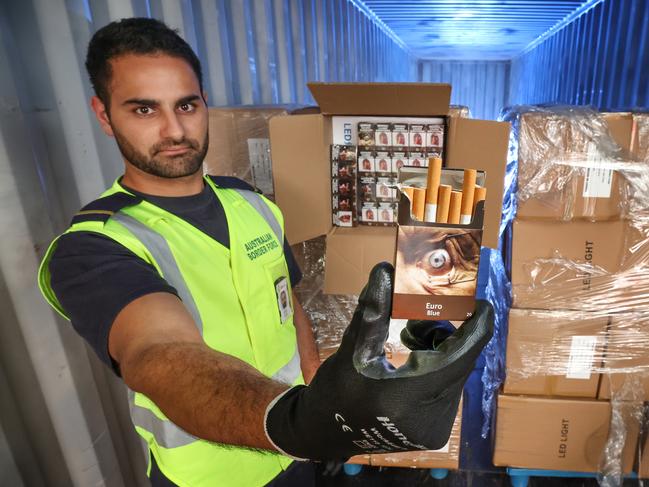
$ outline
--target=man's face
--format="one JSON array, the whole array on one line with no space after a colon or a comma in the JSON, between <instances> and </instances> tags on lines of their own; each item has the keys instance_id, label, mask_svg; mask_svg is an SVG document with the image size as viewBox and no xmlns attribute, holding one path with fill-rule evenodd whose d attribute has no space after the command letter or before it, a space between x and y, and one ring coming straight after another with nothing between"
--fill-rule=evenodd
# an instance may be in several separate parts
<instances>
[{"instance_id":1,"label":"man's face","mask_svg":"<svg viewBox=\"0 0 649 487\"><path fill-rule=\"evenodd\" d=\"M195 174L200 168L208 148L208 114L206 105L201 93L198 80L190 65L182 59L165 55L135 55L129 54L111 60L112 78L109 86L110 100L110 115L98 115L104 131L115 138L121 152L126 161L145 173L164 178L178 178Z\"/></svg>"}]
</instances>

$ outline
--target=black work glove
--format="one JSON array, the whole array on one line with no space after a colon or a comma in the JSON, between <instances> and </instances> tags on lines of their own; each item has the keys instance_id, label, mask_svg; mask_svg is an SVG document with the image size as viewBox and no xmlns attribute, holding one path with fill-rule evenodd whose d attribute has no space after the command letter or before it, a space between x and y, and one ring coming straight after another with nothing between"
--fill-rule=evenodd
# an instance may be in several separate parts
<instances>
[{"instance_id":1,"label":"black work glove","mask_svg":"<svg viewBox=\"0 0 649 487\"><path fill-rule=\"evenodd\" d=\"M409 320L400 334L401 343L411 350L435 350L450 336L455 332L455 328L449 321L437 321Z\"/></svg>"},{"instance_id":2,"label":"black work glove","mask_svg":"<svg viewBox=\"0 0 649 487\"><path fill-rule=\"evenodd\" d=\"M385 359L384 344L388 336L393 284L393 267L383 262L372 270L369 281L359 299L359 304L338 350L321 365L309 386L295 386L276 398L267 408L265 424L268 437L279 450L296 458L319 460L337 460L360 454L439 449L447 443L456 415L463 386L481 351L492 336L493 312L488 302L478 301L474 315L443 341L436 350L413 350L406 363L397 370Z\"/></svg>"}]
</instances>

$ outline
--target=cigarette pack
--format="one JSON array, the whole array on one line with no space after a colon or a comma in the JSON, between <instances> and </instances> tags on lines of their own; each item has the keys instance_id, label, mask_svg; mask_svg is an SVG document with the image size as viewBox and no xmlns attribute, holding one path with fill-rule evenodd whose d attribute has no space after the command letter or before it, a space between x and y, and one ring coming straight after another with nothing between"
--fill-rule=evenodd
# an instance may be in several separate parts
<instances>
[{"instance_id":1,"label":"cigarette pack","mask_svg":"<svg viewBox=\"0 0 649 487\"><path fill-rule=\"evenodd\" d=\"M397 191L396 180L390 177L378 177L376 181L376 197L377 201L382 202L397 202Z\"/></svg>"},{"instance_id":2,"label":"cigarette pack","mask_svg":"<svg viewBox=\"0 0 649 487\"><path fill-rule=\"evenodd\" d=\"M444 125L440 124L429 124L427 127L427 144L426 144L428 148L439 148L440 152L442 148L444 140Z\"/></svg>"},{"instance_id":3,"label":"cigarette pack","mask_svg":"<svg viewBox=\"0 0 649 487\"><path fill-rule=\"evenodd\" d=\"M394 123L392 126L392 145L396 148L403 148L408 147L409 143L409 139L408 124L404 123Z\"/></svg>"},{"instance_id":4,"label":"cigarette pack","mask_svg":"<svg viewBox=\"0 0 649 487\"><path fill-rule=\"evenodd\" d=\"M344 145L331 145L332 177L332 217L333 225L348 227L356 226L357 220L356 188L357 168L357 153L356 146Z\"/></svg>"},{"instance_id":5,"label":"cigarette pack","mask_svg":"<svg viewBox=\"0 0 649 487\"><path fill-rule=\"evenodd\" d=\"M399 185L402 190L399 203L396 259L392 317L396 319L416 319L463 320L471 316L475 307L475 295L482 234L485 200L478 201L474 208L468 204L471 214L467 224L418 221L411 212L411 201L406 188L426 188L427 169L409 167L402 169L399 175ZM452 192L462 192L465 172L461 169L442 169L439 181L439 194L447 194L446 203L439 201L437 210L438 222L441 211L447 216L440 220L446 221ZM484 186L486 175L483 171L475 171L475 184Z\"/></svg>"},{"instance_id":6,"label":"cigarette pack","mask_svg":"<svg viewBox=\"0 0 649 487\"><path fill-rule=\"evenodd\" d=\"M427 156L426 152L422 151L410 151L408 161L408 166L419 167L427 167Z\"/></svg>"},{"instance_id":7,"label":"cigarette pack","mask_svg":"<svg viewBox=\"0 0 649 487\"><path fill-rule=\"evenodd\" d=\"M378 223L378 206L373 200L368 202L363 202L361 210L361 215L360 219L363 224L370 225Z\"/></svg>"},{"instance_id":8,"label":"cigarette pack","mask_svg":"<svg viewBox=\"0 0 649 487\"><path fill-rule=\"evenodd\" d=\"M413 150L423 150L426 146L426 125L422 124L409 124L409 132L410 140L409 147Z\"/></svg>"},{"instance_id":9,"label":"cigarette pack","mask_svg":"<svg viewBox=\"0 0 649 487\"><path fill-rule=\"evenodd\" d=\"M358 122L358 144L359 148L369 148L375 146L375 140L373 124L370 122Z\"/></svg>"},{"instance_id":10,"label":"cigarette pack","mask_svg":"<svg viewBox=\"0 0 649 487\"><path fill-rule=\"evenodd\" d=\"M387 151L377 151L375 157L375 172L379 175L390 176L392 172L392 161L391 154Z\"/></svg>"},{"instance_id":11,"label":"cigarette pack","mask_svg":"<svg viewBox=\"0 0 649 487\"><path fill-rule=\"evenodd\" d=\"M408 156L408 152L396 150L392 152L392 163L391 170L392 176L396 178L400 169L405 166L409 163Z\"/></svg>"},{"instance_id":12,"label":"cigarette pack","mask_svg":"<svg viewBox=\"0 0 649 487\"><path fill-rule=\"evenodd\" d=\"M368 202L376 203L376 178L373 176L361 176L359 179L359 200L364 204Z\"/></svg>"},{"instance_id":13,"label":"cigarette pack","mask_svg":"<svg viewBox=\"0 0 649 487\"><path fill-rule=\"evenodd\" d=\"M373 153L369 151L363 151L363 150L359 152L358 161L358 171L359 175L374 175L375 171L375 157Z\"/></svg>"},{"instance_id":14,"label":"cigarette pack","mask_svg":"<svg viewBox=\"0 0 649 487\"><path fill-rule=\"evenodd\" d=\"M386 147L392 146L392 130L391 123L378 123L374 124L375 146Z\"/></svg>"}]
</instances>

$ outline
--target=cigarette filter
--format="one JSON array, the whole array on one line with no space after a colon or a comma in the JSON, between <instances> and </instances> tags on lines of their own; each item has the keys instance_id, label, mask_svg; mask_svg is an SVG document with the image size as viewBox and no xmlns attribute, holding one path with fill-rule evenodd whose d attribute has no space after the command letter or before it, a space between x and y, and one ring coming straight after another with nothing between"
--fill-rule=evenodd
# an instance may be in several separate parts
<instances>
[{"instance_id":1,"label":"cigarette filter","mask_svg":"<svg viewBox=\"0 0 649 487\"><path fill-rule=\"evenodd\" d=\"M460 224L468 224L471 222L473 207L474 192L476 184L477 172L475 169L465 169L464 174L462 194L461 215L460 220Z\"/></svg>"},{"instance_id":2,"label":"cigarette filter","mask_svg":"<svg viewBox=\"0 0 649 487\"><path fill-rule=\"evenodd\" d=\"M408 186L402 186L401 189L402 192L406 194L411 202L413 201L414 195L414 187Z\"/></svg>"},{"instance_id":3,"label":"cigarette filter","mask_svg":"<svg viewBox=\"0 0 649 487\"><path fill-rule=\"evenodd\" d=\"M413 188L414 196L412 200L412 214L416 220L424 222L426 189L422 188Z\"/></svg>"},{"instance_id":4,"label":"cigarette filter","mask_svg":"<svg viewBox=\"0 0 649 487\"><path fill-rule=\"evenodd\" d=\"M480 201L484 201L486 198L486 187L480 186L476 186L474 194L473 209L473 213L475 213L475 209L478 202Z\"/></svg>"},{"instance_id":5,"label":"cigarette filter","mask_svg":"<svg viewBox=\"0 0 649 487\"><path fill-rule=\"evenodd\" d=\"M458 191L451 191L448 221L449 224L460 224L461 205L462 197L462 193Z\"/></svg>"},{"instance_id":6,"label":"cigarette filter","mask_svg":"<svg viewBox=\"0 0 649 487\"><path fill-rule=\"evenodd\" d=\"M441 223L447 223L448 221L450 203L452 188L450 185L439 185L438 201L437 214L436 218L436 222Z\"/></svg>"},{"instance_id":7,"label":"cigarette filter","mask_svg":"<svg viewBox=\"0 0 649 487\"><path fill-rule=\"evenodd\" d=\"M430 158L429 163L427 177L427 182L426 201L424 218L426 222L435 222L437 217L437 208L438 194L441 177L442 163L442 158Z\"/></svg>"}]
</instances>

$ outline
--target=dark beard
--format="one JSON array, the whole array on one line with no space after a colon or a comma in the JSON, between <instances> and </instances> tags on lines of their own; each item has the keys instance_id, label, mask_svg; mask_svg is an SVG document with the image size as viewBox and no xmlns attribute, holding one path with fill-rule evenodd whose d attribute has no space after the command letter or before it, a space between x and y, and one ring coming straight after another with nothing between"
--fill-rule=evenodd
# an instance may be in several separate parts
<instances>
[{"instance_id":1,"label":"dark beard","mask_svg":"<svg viewBox=\"0 0 649 487\"><path fill-rule=\"evenodd\" d=\"M113 126L113 131L117 145L123 157L130 163L142 171L155 176L171 179L193 175L200 169L208 149L209 139L207 130L202 145L195 139L183 138L179 140L165 140L156 144L150 148L148 156L140 152L119 132ZM191 148L188 152L175 156L164 157L156 155L162 150L177 146L186 146Z\"/></svg>"}]
</instances>

